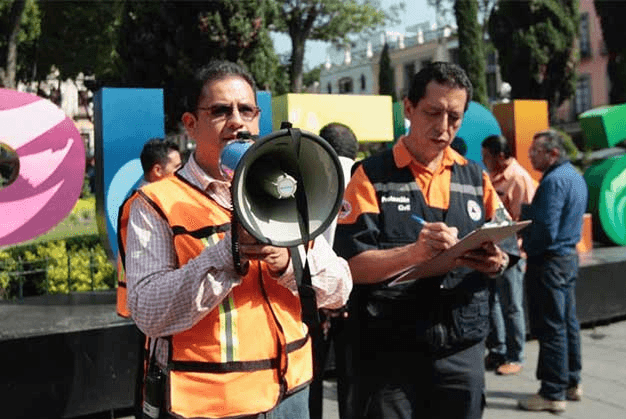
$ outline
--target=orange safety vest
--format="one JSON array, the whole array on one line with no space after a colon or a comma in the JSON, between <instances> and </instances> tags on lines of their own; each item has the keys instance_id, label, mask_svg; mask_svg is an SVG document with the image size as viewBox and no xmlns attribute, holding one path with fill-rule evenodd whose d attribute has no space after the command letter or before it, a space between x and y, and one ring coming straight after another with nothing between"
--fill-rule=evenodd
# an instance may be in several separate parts
<instances>
[{"instance_id":1,"label":"orange safety vest","mask_svg":"<svg viewBox=\"0 0 626 419\"><path fill-rule=\"evenodd\" d=\"M167 372L168 382L167 393L170 412L185 418L227 418L257 414L271 410L286 396L306 386L312 379L312 349L308 330L301 318L301 307L299 297L272 278L265 263L251 261L249 271L220 304L190 329L171 336ZM217 204L200 190L179 176L172 176L155 183L144 186L140 191L172 228L178 265L182 266L201 253L203 249L219 242L230 227L230 212Z\"/></svg>"},{"instance_id":2,"label":"orange safety vest","mask_svg":"<svg viewBox=\"0 0 626 419\"><path fill-rule=\"evenodd\" d=\"M120 207L118 214L117 241L118 239L117 273L117 304L116 306L117 314L126 318L130 318L131 314L127 306L127 286L125 270L125 254L127 239L127 231L130 214L131 205L138 195L135 190L129 197L124 201Z\"/></svg>"}]
</instances>

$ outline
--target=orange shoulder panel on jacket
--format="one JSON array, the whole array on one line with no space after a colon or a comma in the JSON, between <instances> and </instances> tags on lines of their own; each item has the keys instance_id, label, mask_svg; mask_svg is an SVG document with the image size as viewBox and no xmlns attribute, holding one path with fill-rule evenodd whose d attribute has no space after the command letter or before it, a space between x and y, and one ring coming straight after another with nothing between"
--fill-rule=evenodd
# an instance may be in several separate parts
<instances>
[{"instance_id":1,"label":"orange shoulder panel on jacket","mask_svg":"<svg viewBox=\"0 0 626 419\"><path fill-rule=\"evenodd\" d=\"M345 191L342 206L339 213L338 220L338 224L354 224L360 215L366 213L372 213L377 214L380 212L377 199L376 192L374 188L361 165L360 165L353 175Z\"/></svg>"}]
</instances>

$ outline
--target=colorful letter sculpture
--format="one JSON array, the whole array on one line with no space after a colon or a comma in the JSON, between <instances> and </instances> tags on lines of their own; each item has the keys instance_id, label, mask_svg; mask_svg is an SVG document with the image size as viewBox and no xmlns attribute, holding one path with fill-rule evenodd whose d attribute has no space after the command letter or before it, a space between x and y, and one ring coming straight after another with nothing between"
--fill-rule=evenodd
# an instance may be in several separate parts
<instances>
[{"instance_id":1,"label":"colorful letter sculpture","mask_svg":"<svg viewBox=\"0 0 626 419\"><path fill-rule=\"evenodd\" d=\"M117 221L119 208L123 201L136 186L143 175L139 157L146 140L157 137L164 137L164 114L162 89L114 88L103 88L94 95L94 109L96 173L96 205L98 226L100 234L108 245L109 256L113 261L117 254Z\"/></svg>"},{"instance_id":2,"label":"colorful letter sculpture","mask_svg":"<svg viewBox=\"0 0 626 419\"><path fill-rule=\"evenodd\" d=\"M585 134L586 140L586 145L593 149L597 150L612 147L626 139L626 104L602 107L589 110L579 115L579 120L580 126Z\"/></svg>"},{"instance_id":3,"label":"colorful letter sculpture","mask_svg":"<svg viewBox=\"0 0 626 419\"><path fill-rule=\"evenodd\" d=\"M272 102L273 116L273 126L275 130L279 130L281 122L290 122L295 127L317 134L323 126L331 122L338 122L348 125L354 132L359 142L390 142L394 140L392 107L391 96L363 95L296 94L295 94L288 94L274 98Z\"/></svg>"},{"instance_id":4,"label":"colorful letter sculpture","mask_svg":"<svg viewBox=\"0 0 626 419\"><path fill-rule=\"evenodd\" d=\"M466 149L465 157L482 165L481 148L482 141L487 137L493 135L501 135L501 130L500 125L492 113L486 108L480 104L472 101L469 105L464 117L462 124L457 134L457 138L461 139L465 143Z\"/></svg>"},{"instance_id":5,"label":"colorful letter sculpture","mask_svg":"<svg viewBox=\"0 0 626 419\"><path fill-rule=\"evenodd\" d=\"M588 209L592 213L595 237L598 241L610 244L626 245L626 156L618 156L609 158L595 163L583 173L589 189L589 204ZM624 121L626 117L626 104L609 106L589 110L579 116L580 125L585 137L586 145L590 148L596 150L613 147L624 141L626 137L626 125Z\"/></svg>"},{"instance_id":6,"label":"colorful letter sculpture","mask_svg":"<svg viewBox=\"0 0 626 419\"><path fill-rule=\"evenodd\" d=\"M273 122L272 103L272 99L271 92L265 91L257 91L257 101L258 105L261 109L259 124L259 135L264 136L269 134L273 131L272 126Z\"/></svg>"},{"instance_id":7,"label":"colorful letter sculpture","mask_svg":"<svg viewBox=\"0 0 626 419\"><path fill-rule=\"evenodd\" d=\"M0 190L0 246L20 243L34 238L48 231L68 215L79 198L84 179L85 167L85 151L83 141L73 121L54 103L32 94L5 89L0 89L0 142L9 146L19 157L19 173L14 182Z\"/></svg>"},{"instance_id":8,"label":"colorful letter sculpture","mask_svg":"<svg viewBox=\"0 0 626 419\"><path fill-rule=\"evenodd\" d=\"M531 175L538 182L541 178L541 173L533 168L529 158L528 152L530 148L534 134L549 129L547 100L515 100L508 103L503 103L494 105L493 112L500 125L504 136L506 137L513 149L513 153L518 161Z\"/></svg>"}]
</instances>

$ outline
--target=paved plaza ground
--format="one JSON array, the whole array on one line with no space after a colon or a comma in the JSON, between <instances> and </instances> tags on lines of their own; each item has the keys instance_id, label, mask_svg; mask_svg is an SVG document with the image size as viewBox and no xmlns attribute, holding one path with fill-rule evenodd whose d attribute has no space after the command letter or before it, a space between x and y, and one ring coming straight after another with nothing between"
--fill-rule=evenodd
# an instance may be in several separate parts
<instances>
[{"instance_id":1,"label":"paved plaza ground","mask_svg":"<svg viewBox=\"0 0 626 419\"><path fill-rule=\"evenodd\" d=\"M626 321L620 321L612 324L583 329L581 334L583 363L582 379L584 391L583 401L578 402L568 402L567 410L558 416L565 419L609 419L626 418ZM486 390L487 406L482 419L500 419L527 418L531 419L554 418L554 414L547 412L528 412L517 409L517 400L538 391L539 383L534 376L538 353L538 344L536 340L530 340L526 346L526 362L521 374L514 376L499 376L492 372L486 373ZM324 406L324 419L338 419L335 382L328 379L325 383Z\"/></svg>"},{"instance_id":2,"label":"paved plaza ground","mask_svg":"<svg viewBox=\"0 0 626 419\"><path fill-rule=\"evenodd\" d=\"M584 390L583 400L579 402L568 402L567 410L558 416L564 419L611 419L626 418L626 320L592 328L588 327L581 330L583 363L582 379ZM506 377L497 375L493 372L486 372L486 390L487 406L482 419L500 419L527 418L531 419L554 418L554 414L547 412L527 412L517 409L517 399L537 392L540 383L535 379L535 370L538 353L538 344L536 340L527 341L525 367L519 375ZM336 385L333 379L324 382L324 419L339 419L336 398ZM133 419L130 417L122 417L118 419Z\"/></svg>"}]
</instances>

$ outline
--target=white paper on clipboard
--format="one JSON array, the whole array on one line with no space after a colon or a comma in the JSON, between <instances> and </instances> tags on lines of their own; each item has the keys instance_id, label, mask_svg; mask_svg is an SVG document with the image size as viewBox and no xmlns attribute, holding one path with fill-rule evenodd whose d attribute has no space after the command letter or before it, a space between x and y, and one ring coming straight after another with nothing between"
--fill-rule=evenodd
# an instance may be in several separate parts
<instances>
[{"instance_id":1,"label":"white paper on clipboard","mask_svg":"<svg viewBox=\"0 0 626 419\"><path fill-rule=\"evenodd\" d=\"M480 247L483 243L488 242L498 243L521 230L531 223L530 219L525 221L516 222L499 225L486 224L468 234L453 246L428 261L409 268L399 274L388 286L393 286L413 281L420 278L443 275L448 272L456 259L466 252Z\"/></svg>"}]
</instances>

